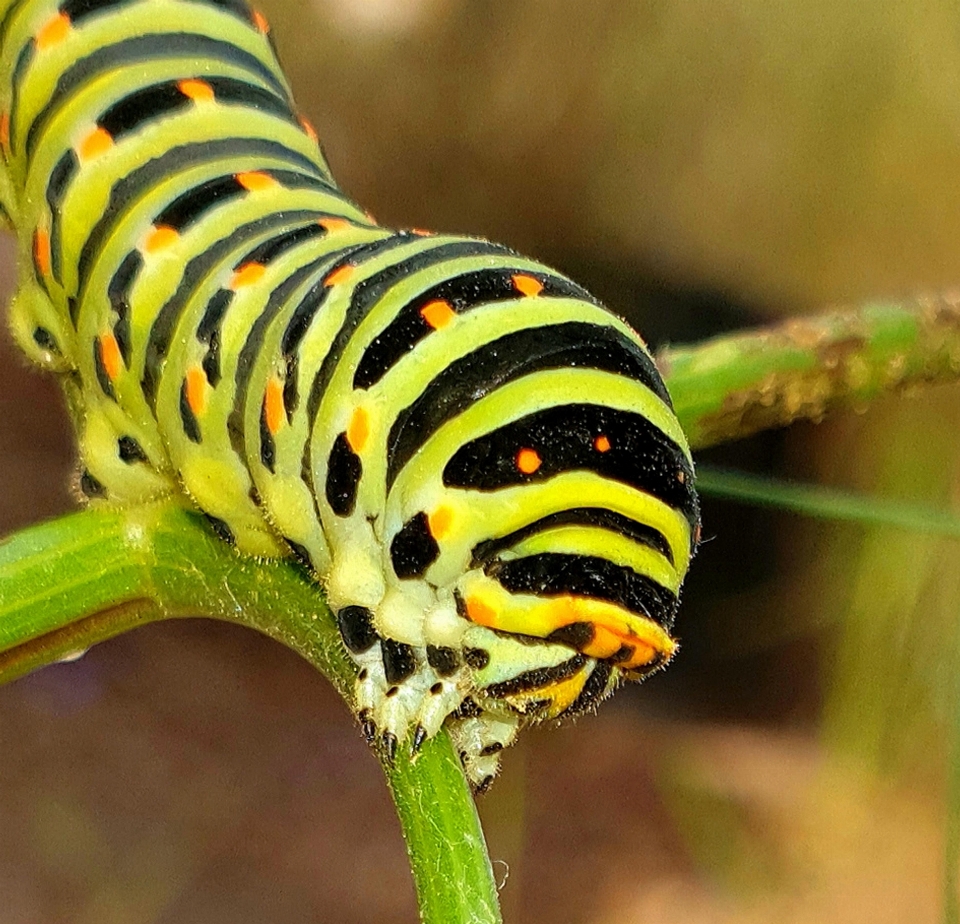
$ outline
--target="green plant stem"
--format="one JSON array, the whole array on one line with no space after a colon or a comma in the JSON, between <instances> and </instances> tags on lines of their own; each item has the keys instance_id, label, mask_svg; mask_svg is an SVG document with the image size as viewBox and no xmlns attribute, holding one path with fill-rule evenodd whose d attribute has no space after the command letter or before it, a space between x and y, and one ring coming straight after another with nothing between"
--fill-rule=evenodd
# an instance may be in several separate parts
<instances>
[{"instance_id":1,"label":"green plant stem","mask_svg":"<svg viewBox=\"0 0 960 924\"><path fill-rule=\"evenodd\" d=\"M198 517L170 502L120 510L90 510L26 530L0 544L0 682L8 681L50 662L78 654L93 644L150 621L199 615L229 621L256 629L293 649L326 675L346 700L351 702L355 669L343 650L334 621L314 583L297 567L282 561L261 562L240 556L206 530ZM404 759L383 766L408 848L423 921L427 924L495 924L500 921L493 876L472 796L445 732L426 744L415 763Z\"/></svg>"},{"instance_id":2,"label":"green plant stem","mask_svg":"<svg viewBox=\"0 0 960 924\"><path fill-rule=\"evenodd\" d=\"M803 419L818 421L829 412L842 408L861 408L883 394L915 386L956 381L960 372L960 296L955 293L896 304L869 304L858 309L790 320L770 327L723 336L688 347L669 348L657 355L658 363L667 380L677 414L693 448L702 448Z\"/></svg>"}]
</instances>

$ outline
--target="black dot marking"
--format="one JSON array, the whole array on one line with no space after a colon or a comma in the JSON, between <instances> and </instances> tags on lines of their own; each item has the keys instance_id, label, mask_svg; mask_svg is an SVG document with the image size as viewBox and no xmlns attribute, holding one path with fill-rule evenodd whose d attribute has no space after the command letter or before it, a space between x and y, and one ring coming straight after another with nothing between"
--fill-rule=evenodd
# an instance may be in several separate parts
<instances>
[{"instance_id":1,"label":"black dot marking","mask_svg":"<svg viewBox=\"0 0 960 924\"><path fill-rule=\"evenodd\" d=\"M385 694L386 698L392 698L396 696L399 692L399 686L392 686L387 690Z\"/></svg>"},{"instance_id":2,"label":"black dot marking","mask_svg":"<svg viewBox=\"0 0 960 924\"><path fill-rule=\"evenodd\" d=\"M37 326L33 332L33 338L35 343L41 348L55 354L59 354L60 352L57 342L52 333L47 329L41 326Z\"/></svg>"},{"instance_id":3,"label":"black dot marking","mask_svg":"<svg viewBox=\"0 0 960 924\"><path fill-rule=\"evenodd\" d=\"M334 442L329 459L325 490L327 500L332 510L339 516L346 517L353 512L362 471L362 462L350 447L345 433L341 433Z\"/></svg>"},{"instance_id":4,"label":"black dot marking","mask_svg":"<svg viewBox=\"0 0 960 924\"><path fill-rule=\"evenodd\" d=\"M492 756L501 752L505 746L500 742L494 742L480 749L479 755L482 757Z\"/></svg>"},{"instance_id":5,"label":"black dot marking","mask_svg":"<svg viewBox=\"0 0 960 924\"><path fill-rule=\"evenodd\" d=\"M390 548L391 559L395 573L400 579L421 578L431 564L438 558L440 551L438 544L430 532L428 518L424 512L420 512L406 522L402 528L393 538Z\"/></svg>"},{"instance_id":6,"label":"black dot marking","mask_svg":"<svg viewBox=\"0 0 960 924\"><path fill-rule=\"evenodd\" d=\"M458 719L479 717L483 712L482 708L470 697L465 697L457 710L450 715Z\"/></svg>"},{"instance_id":7,"label":"black dot marking","mask_svg":"<svg viewBox=\"0 0 960 924\"><path fill-rule=\"evenodd\" d=\"M204 517L215 534L222 540L231 545L235 545L236 540L232 531L225 521L209 514L203 514Z\"/></svg>"},{"instance_id":8,"label":"black dot marking","mask_svg":"<svg viewBox=\"0 0 960 924\"><path fill-rule=\"evenodd\" d=\"M607 659L611 664L617 664L628 661L634 656L635 650L634 646L623 644L616 652Z\"/></svg>"},{"instance_id":9,"label":"black dot marking","mask_svg":"<svg viewBox=\"0 0 960 924\"><path fill-rule=\"evenodd\" d=\"M450 647L427 646L426 652L429 665L442 677L449 676L457 671L460 665L460 660L456 651Z\"/></svg>"},{"instance_id":10,"label":"black dot marking","mask_svg":"<svg viewBox=\"0 0 960 924\"><path fill-rule=\"evenodd\" d=\"M303 545L293 540L288 537L284 537L284 540L291 550L294 556L299 563L306 568L312 571L312 562L307 548Z\"/></svg>"},{"instance_id":11,"label":"black dot marking","mask_svg":"<svg viewBox=\"0 0 960 924\"><path fill-rule=\"evenodd\" d=\"M337 615L338 627L344 643L348 650L356 654L362 653L368 650L379 638L373 623L373 614L371 610L361 606L352 605L340 609Z\"/></svg>"},{"instance_id":12,"label":"black dot marking","mask_svg":"<svg viewBox=\"0 0 960 924\"><path fill-rule=\"evenodd\" d=\"M79 485L81 492L88 498L92 499L105 497L107 493L105 486L88 471L85 469L80 473Z\"/></svg>"},{"instance_id":13,"label":"black dot marking","mask_svg":"<svg viewBox=\"0 0 960 924\"><path fill-rule=\"evenodd\" d=\"M368 675L368 670L365 668L359 672L358 677L358 681L363 682L367 681Z\"/></svg>"},{"instance_id":14,"label":"black dot marking","mask_svg":"<svg viewBox=\"0 0 960 924\"><path fill-rule=\"evenodd\" d=\"M392 685L401 683L412 675L416 669L416 661L412 647L404 643L389 639L383 639L381 646L381 654L384 667L386 682Z\"/></svg>"},{"instance_id":15,"label":"black dot marking","mask_svg":"<svg viewBox=\"0 0 960 924\"><path fill-rule=\"evenodd\" d=\"M479 648L469 648L464 650L464 659L467 665L476 670L481 670L488 666L490 659L489 651Z\"/></svg>"},{"instance_id":16,"label":"black dot marking","mask_svg":"<svg viewBox=\"0 0 960 924\"><path fill-rule=\"evenodd\" d=\"M429 691L431 695L438 695L442 693L443 689L443 685L440 681L431 686Z\"/></svg>"},{"instance_id":17,"label":"black dot marking","mask_svg":"<svg viewBox=\"0 0 960 924\"><path fill-rule=\"evenodd\" d=\"M490 788L494 780L494 775L489 775L473 787L474 795L479 796L484 795Z\"/></svg>"},{"instance_id":18,"label":"black dot marking","mask_svg":"<svg viewBox=\"0 0 960 924\"><path fill-rule=\"evenodd\" d=\"M137 440L131 436L126 435L119 438L118 443L118 454L120 459L125 463L130 464L149 461L147 455Z\"/></svg>"}]
</instances>

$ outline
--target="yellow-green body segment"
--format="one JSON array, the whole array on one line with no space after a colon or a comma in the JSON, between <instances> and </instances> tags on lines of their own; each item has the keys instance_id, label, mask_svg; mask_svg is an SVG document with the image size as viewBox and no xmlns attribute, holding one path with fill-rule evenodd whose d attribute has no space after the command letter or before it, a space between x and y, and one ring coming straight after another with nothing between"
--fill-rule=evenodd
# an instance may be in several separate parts
<instances>
[{"instance_id":1,"label":"yellow-green body segment","mask_svg":"<svg viewBox=\"0 0 960 924\"><path fill-rule=\"evenodd\" d=\"M691 457L661 380L640 337L576 285L542 265L486 241L382 228L337 189L309 125L297 115L261 15L233 0L7 0L0 2L0 205L19 238L20 282L10 315L15 336L30 357L61 375L76 417L82 464L80 487L92 503L133 503L172 493L204 513L215 531L245 554L298 557L322 584L358 670L357 709L367 733L392 753L405 740L415 749L447 721L475 787L485 787L520 724L591 709L623 678L639 678L669 661L676 646L670 635L680 588L700 531Z\"/></svg>"}]
</instances>

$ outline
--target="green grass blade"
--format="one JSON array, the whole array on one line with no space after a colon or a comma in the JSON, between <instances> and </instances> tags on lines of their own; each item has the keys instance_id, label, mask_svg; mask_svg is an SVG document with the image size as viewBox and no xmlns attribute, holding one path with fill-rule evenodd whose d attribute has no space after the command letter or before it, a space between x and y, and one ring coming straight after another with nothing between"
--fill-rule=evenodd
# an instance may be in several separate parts
<instances>
[{"instance_id":1,"label":"green grass blade","mask_svg":"<svg viewBox=\"0 0 960 924\"><path fill-rule=\"evenodd\" d=\"M890 526L920 533L926 533L960 539L960 517L948 511L941 511L925 506L816 486L795 483L700 465L697 470L697 489L706 495L782 509L812 517L872 525Z\"/></svg>"}]
</instances>

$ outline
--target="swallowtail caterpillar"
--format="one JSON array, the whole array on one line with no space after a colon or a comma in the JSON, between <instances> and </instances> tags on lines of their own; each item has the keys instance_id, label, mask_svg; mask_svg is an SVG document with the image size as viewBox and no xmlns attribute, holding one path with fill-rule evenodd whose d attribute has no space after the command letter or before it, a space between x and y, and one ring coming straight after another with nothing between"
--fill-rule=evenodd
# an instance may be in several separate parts
<instances>
[{"instance_id":1,"label":"swallowtail caterpillar","mask_svg":"<svg viewBox=\"0 0 960 924\"><path fill-rule=\"evenodd\" d=\"M214 531L245 555L297 557L321 584L358 670L356 705L364 731L392 757L399 747L414 752L446 722L475 789L485 788L521 724L590 710L624 679L639 679L667 663L676 649L671 632L681 584L700 533L691 457L660 376L641 338L572 281L510 249L481 240L382 228L336 187L310 124L298 114L260 14L232 0L0 0L0 206L19 239L20 279L10 318L17 341L34 361L60 375L75 413L82 465L79 485L91 504L132 504L170 494L204 513Z\"/></svg>"}]
</instances>

